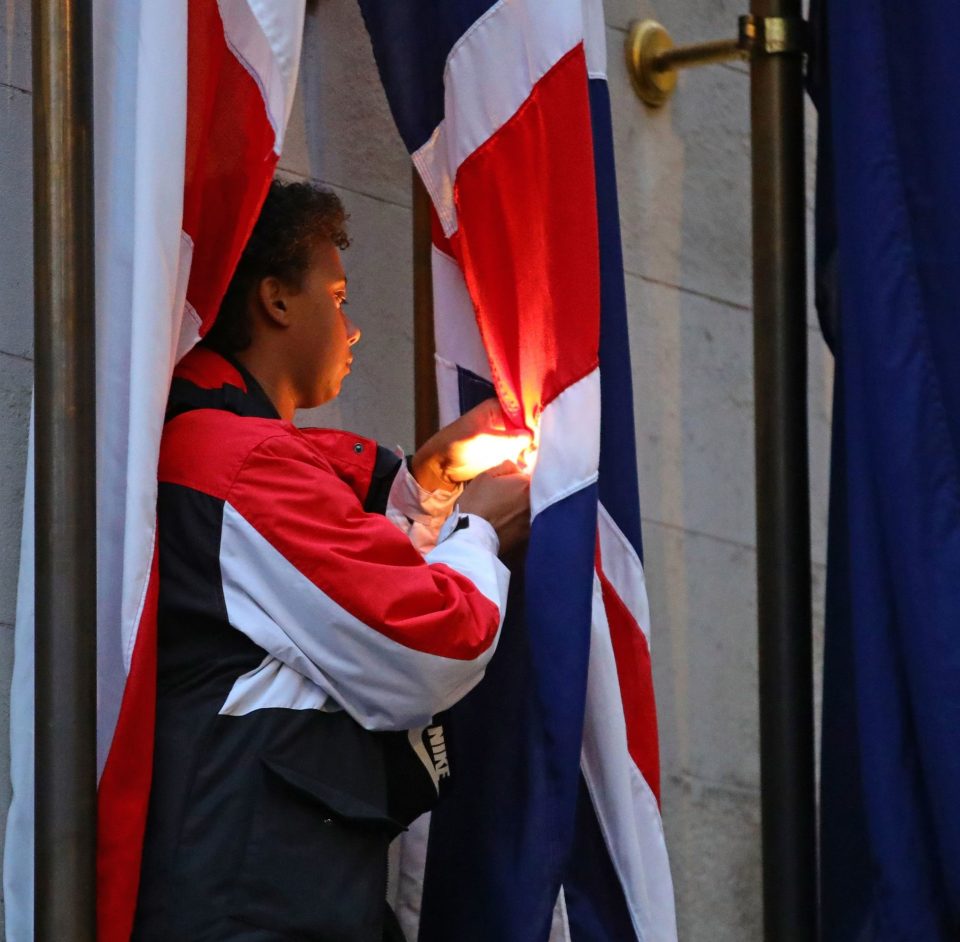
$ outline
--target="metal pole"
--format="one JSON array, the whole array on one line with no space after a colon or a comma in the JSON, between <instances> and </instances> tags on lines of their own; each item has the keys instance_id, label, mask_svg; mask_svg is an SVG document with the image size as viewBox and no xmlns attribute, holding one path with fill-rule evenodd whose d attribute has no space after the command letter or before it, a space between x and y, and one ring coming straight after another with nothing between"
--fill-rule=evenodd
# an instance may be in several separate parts
<instances>
[{"instance_id":1,"label":"metal pole","mask_svg":"<svg viewBox=\"0 0 960 942\"><path fill-rule=\"evenodd\" d=\"M96 831L96 674L95 463L91 3L87 0L34 0L32 32L33 72L35 331L36 559L35 936L38 942L86 942L96 936L95 863Z\"/></svg>"},{"instance_id":2,"label":"metal pole","mask_svg":"<svg viewBox=\"0 0 960 942\"><path fill-rule=\"evenodd\" d=\"M762 836L765 938L771 942L808 942L817 938L817 918L811 629L811 602L806 384L805 211L802 55L796 51L751 58L756 477ZM785 18L788 23L800 21L801 0L752 0L751 11L755 18Z\"/></svg>"},{"instance_id":3,"label":"metal pole","mask_svg":"<svg viewBox=\"0 0 960 942\"><path fill-rule=\"evenodd\" d=\"M414 332L415 388L415 440L418 448L437 430L439 424L436 376L431 253L431 207L430 198L415 168L412 175L413 211Z\"/></svg>"},{"instance_id":4,"label":"metal pole","mask_svg":"<svg viewBox=\"0 0 960 942\"><path fill-rule=\"evenodd\" d=\"M689 46L672 48L655 56L652 63L653 67L656 71L665 71L675 69L696 67L720 63L736 59L748 59L749 53L738 38L732 39L711 41Z\"/></svg>"}]
</instances>

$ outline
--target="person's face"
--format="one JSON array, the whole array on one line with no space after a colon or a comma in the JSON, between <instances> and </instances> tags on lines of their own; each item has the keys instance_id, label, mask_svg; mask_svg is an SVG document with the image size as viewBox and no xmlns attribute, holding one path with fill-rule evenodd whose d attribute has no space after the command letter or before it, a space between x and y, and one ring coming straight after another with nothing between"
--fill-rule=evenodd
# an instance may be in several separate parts
<instances>
[{"instance_id":1,"label":"person's face","mask_svg":"<svg viewBox=\"0 0 960 942\"><path fill-rule=\"evenodd\" d=\"M290 328L287 332L289 353L295 377L300 408L311 408L326 402L338 395L353 358L351 348L360 338L362 332L347 318L344 308L347 296L347 283L338 248L325 239L314 247L308 269L303 277L299 291L287 295L286 299Z\"/></svg>"}]
</instances>

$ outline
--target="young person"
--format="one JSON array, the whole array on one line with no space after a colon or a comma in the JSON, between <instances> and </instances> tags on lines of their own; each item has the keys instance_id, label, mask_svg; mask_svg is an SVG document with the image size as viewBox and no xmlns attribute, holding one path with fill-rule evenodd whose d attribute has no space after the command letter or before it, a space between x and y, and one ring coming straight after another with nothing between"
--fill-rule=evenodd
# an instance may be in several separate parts
<instances>
[{"instance_id":1,"label":"young person","mask_svg":"<svg viewBox=\"0 0 960 942\"><path fill-rule=\"evenodd\" d=\"M442 771L433 764L425 727L479 682L496 645L506 603L508 572L497 557L526 538L529 523L529 479L508 463L476 475L466 443L483 434L517 456L529 437L507 431L496 402L485 403L436 435L407 462L350 432L295 428L294 410L316 406L338 395L361 333L346 315L347 286L339 251L348 245L343 208L335 194L309 185L273 183L207 340L180 363L173 382L161 450L158 516L159 547L158 686L154 768L134 937L138 942L275 942L286 939L363 942L402 937L384 901L388 841L435 800Z\"/></svg>"}]
</instances>

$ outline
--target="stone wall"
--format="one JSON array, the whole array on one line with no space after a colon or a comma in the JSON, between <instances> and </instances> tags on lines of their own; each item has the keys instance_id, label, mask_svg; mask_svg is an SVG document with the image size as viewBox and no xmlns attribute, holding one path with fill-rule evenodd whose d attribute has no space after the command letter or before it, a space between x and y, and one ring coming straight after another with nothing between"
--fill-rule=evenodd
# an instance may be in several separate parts
<instances>
[{"instance_id":1,"label":"stone wall","mask_svg":"<svg viewBox=\"0 0 960 942\"><path fill-rule=\"evenodd\" d=\"M672 103L658 112L647 109L632 95L621 48L630 18L652 16L664 22L679 43L733 35L742 4L715 0L606 0L607 36L634 377L640 485L662 752L664 819L676 887L681 938L686 942L748 942L761 939L752 375L748 81L744 65L717 66L683 74ZM336 403L300 416L305 423L338 425L410 448L413 438L411 191L409 163L390 117L354 0L316 0L309 9L299 92L280 165L284 176L322 181L339 191L351 214L353 245L344 257L350 283L350 315L364 331L354 371ZM32 360L31 187L31 108L28 2L0 0L0 216L6 223L0 246L0 665L0 808L9 801L7 711ZM831 364L811 313L809 322L811 463L815 605L819 646L824 565Z\"/></svg>"}]
</instances>

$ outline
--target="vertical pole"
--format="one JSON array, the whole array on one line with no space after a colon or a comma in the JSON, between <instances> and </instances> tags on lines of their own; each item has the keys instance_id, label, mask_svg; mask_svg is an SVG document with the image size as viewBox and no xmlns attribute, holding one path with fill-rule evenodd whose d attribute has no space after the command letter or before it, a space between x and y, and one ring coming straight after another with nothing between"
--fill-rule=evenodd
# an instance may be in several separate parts
<instances>
[{"instance_id":1,"label":"vertical pole","mask_svg":"<svg viewBox=\"0 0 960 942\"><path fill-rule=\"evenodd\" d=\"M95 467L92 116L92 41L90 0L34 0L32 25L34 168L36 539L35 932L36 942L86 942L95 938L96 747L96 700Z\"/></svg>"},{"instance_id":2,"label":"vertical pole","mask_svg":"<svg viewBox=\"0 0 960 942\"><path fill-rule=\"evenodd\" d=\"M415 168L412 173L413 214L414 325L415 393L415 440L418 448L437 430L439 424L436 376L431 253L432 242L431 229L431 204L429 196Z\"/></svg>"},{"instance_id":3,"label":"vertical pole","mask_svg":"<svg viewBox=\"0 0 960 942\"><path fill-rule=\"evenodd\" d=\"M802 55L795 53L754 56L751 67L751 84L757 524L762 835L765 938L771 942L809 942L817 937L817 918L812 683L809 500L806 401L805 205ZM801 17L801 0L751 0L754 17Z\"/></svg>"}]
</instances>

